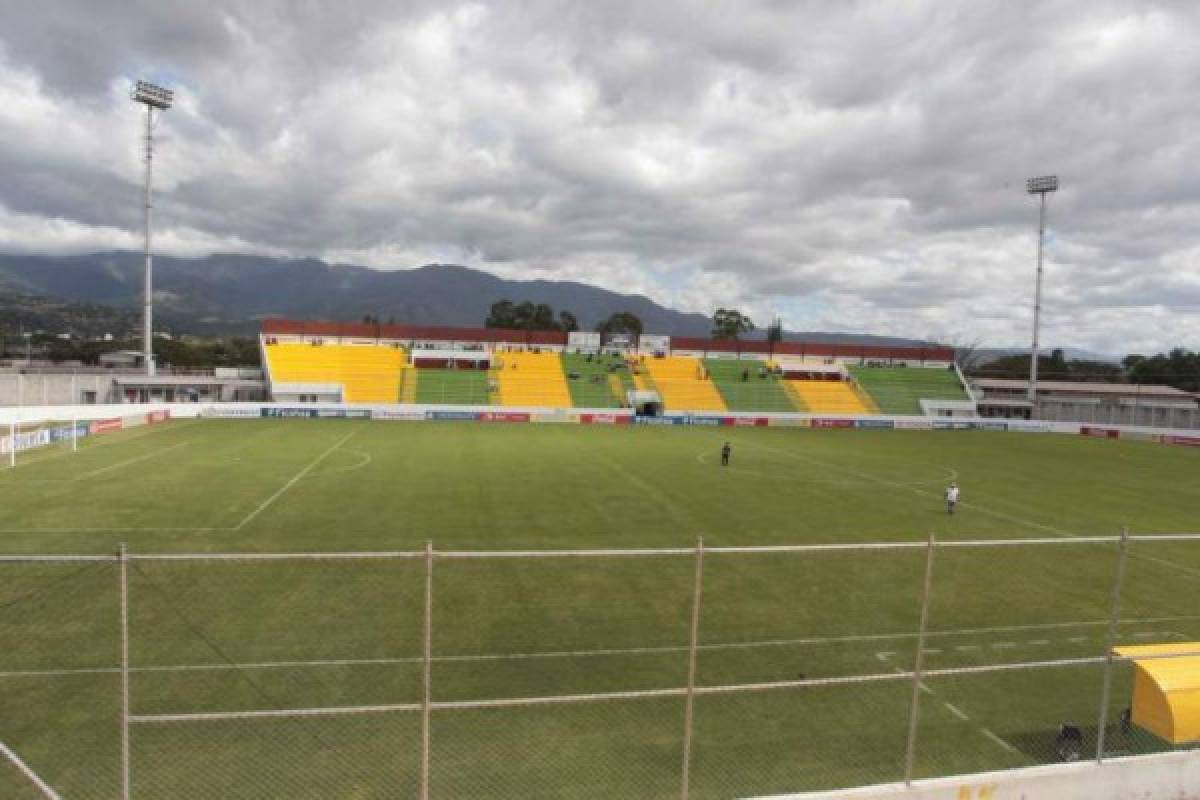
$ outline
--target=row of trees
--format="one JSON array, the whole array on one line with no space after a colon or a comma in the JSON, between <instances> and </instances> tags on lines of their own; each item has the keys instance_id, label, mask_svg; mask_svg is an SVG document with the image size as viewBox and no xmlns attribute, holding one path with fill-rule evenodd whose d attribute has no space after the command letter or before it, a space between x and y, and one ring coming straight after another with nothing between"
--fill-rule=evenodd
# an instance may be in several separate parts
<instances>
[{"instance_id":1,"label":"row of trees","mask_svg":"<svg viewBox=\"0 0 1200 800\"><path fill-rule=\"evenodd\" d=\"M578 318L570 311L562 310L556 314L552 306L545 303L535 303L528 300L518 303L505 299L492 304L488 315L484 322L485 327L535 331L554 331L571 332L579 330ZM743 335L756 329L750 317L734 309L719 308L714 314L712 334L714 338L725 340L737 340ZM643 323L639 317L631 312L621 311L612 314L596 325L595 330L603 334L619 333L641 335L644 331ZM777 342L782 340L782 322L777 321L767 328L767 341Z\"/></svg>"},{"instance_id":2,"label":"row of trees","mask_svg":"<svg viewBox=\"0 0 1200 800\"><path fill-rule=\"evenodd\" d=\"M1040 380L1080 381L1167 385L1191 392L1200 392L1200 353L1177 348L1168 352L1150 356L1132 354L1125 357L1120 364L1110 362L1079 359L1067 359L1062 349L1055 349L1048 355L1039 355L1038 372ZM1015 354L996 359L985 364L971 367L968 371L978 377L1005 378L1025 380L1029 378L1030 359L1028 354ZM965 363L961 352L960 363Z\"/></svg>"},{"instance_id":3,"label":"row of trees","mask_svg":"<svg viewBox=\"0 0 1200 800\"><path fill-rule=\"evenodd\" d=\"M186 338L182 339L156 336L152 344L158 365L180 368L206 368L244 366L260 366L261 358L257 337ZM85 365L96 365L101 354L122 350L142 351L141 340L62 339L49 334L36 334L31 337L29 350L34 357L57 362L79 362ZM8 355L23 358L26 353L23 341L18 347L9 339Z\"/></svg>"}]
</instances>

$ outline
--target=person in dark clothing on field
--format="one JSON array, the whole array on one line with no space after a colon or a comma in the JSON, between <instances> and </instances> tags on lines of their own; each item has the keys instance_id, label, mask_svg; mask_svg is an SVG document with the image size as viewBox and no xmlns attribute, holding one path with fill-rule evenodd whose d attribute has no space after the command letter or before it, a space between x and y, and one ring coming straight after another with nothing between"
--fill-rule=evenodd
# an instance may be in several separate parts
<instances>
[{"instance_id":1,"label":"person in dark clothing on field","mask_svg":"<svg viewBox=\"0 0 1200 800\"><path fill-rule=\"evenodd\" d=\"M731 446L729 442L725 442L721 450L721 462L722 466L726 466L729 464L731 452Z\"/></svg>"}]
</instances>

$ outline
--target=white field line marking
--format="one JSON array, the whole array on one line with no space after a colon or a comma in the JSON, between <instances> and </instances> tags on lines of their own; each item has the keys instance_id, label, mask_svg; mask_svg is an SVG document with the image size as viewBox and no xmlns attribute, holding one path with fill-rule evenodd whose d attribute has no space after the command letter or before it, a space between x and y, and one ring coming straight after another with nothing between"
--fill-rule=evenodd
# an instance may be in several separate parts
<instances>
[{"instance_id":1,"label":"white field line marking","mask_svg":"<svg viewBox=\"0 0 1200 800\"><path fill-rule=\"evenodd\" d=\"M1045 639L1039 639L1037 640L1031 640L1026 643L1029 645L1049 645L1051 640Z\"/></svg>"},{"instance_id":2,"label":"white field line marking","mask_svg":"<svg viewBox=\"0 0 1200 800\"><path fill-rule=\"evenodd\" d=\"M322 470L312 473L311 478L320 478L332 475L356 471L365 467L373 462L373 457L368 453L355 449L346 448L345 452L354 454L360 457L359 462L351 465Z\"/></svg>"},{"instance_id":3,"label":"white field line marking","mask_svg":"<svg viewBox=\"0 0 1200 800\"><path fill-rule=\"evenodd\" d=\"M997 642L999 643L994 643L990 646L995 649L1006 649L1015 648L1016 644L1012 642ZM1080 641L1086 641L1086 637L1075 637Z\"/></svg>"},{"instance_id":4,"label":"white field line marking","mask_svg":"<svg viewBox=\"0 0 1200 800\"><path fill-rule=\"evenodd\" d=\"M134 532L156 532L160 531L173 532L203 532L236 530L231 527L182 527L160 526L144 526L142 527L104 527L82 528L69 527L57 528L0 528L0 533L6 534L71 533L83 533Z\"/></svg>"},{"instance_id":5,"label":"white field line marking","mask_svg":"<svg viewBox=\"0 0 1200 800\"><path fill-rule=\"evenodd\" d=\"M242 529L318 465L322 460L335 451L356 434L358 430L354 430L319 455L279 489L246 516L233 530L238 530Z\"/></svg>"},{"instance_id":6,"label":"white field line marking","mask_svg":"<svg viewBox=\"0 0 1200 800\"><path fill-rule=\"evenodd\" d=\"M987 728L980 728L981 733L1011 754L1018 754L1019 751L1003 739Z\"/></svg>"},{"instance_id":7,"label":"white field line marking","mask_svg":"<svg viewBox=\"0 0 1200 800\"><path fill-rule=\"evenodd\" d=\"M74 481L81 482L117 469L157 457L193 443L186 441L148 453L111 464L75 477Z\"/></svg>"},{"instance_id":8,"label":"white field line marking","mask_svg":"<svg viewBox=\"0 0 1200 800\"><path fill-rule=\"evenodd\" d=\"M987 728L983 727L978 727L979 732L993 741L1010 753L1016 754L1019 752L1008 743L999 737ZM970 722L970 717L963 711L947 701L942 701L943 706L961 721ZM937 696L936 692L929 687L922 681L919 685L920 690L934 698ZM904 670L894 666L893 670L899 674L904 674Z\"/></svg>"},{"instance_id":9,"label":"white field line marking","mask_svg":"<svg viewBox=\"0 0 1200 800\"><path fill-rule=\"evenodd\" d=\"M941 498L938 494L909 485L884 478L802 454L752 442L750 446L788 456L830 469L835 469L860 478L895 488L907 490L926 497ZM965 501L960 501L958 505L1010 522L1041 530L1063 538L1079 538L1079 534ZM1184 566L1171 561L1142 553L1133 552L1132 557L1161 565L1193 577L1200 577L1200 570Z\"/></svg>"},{"instance_id":10,"label":"white field line marking","mask_svg":"<svg viewBox=\"0 0 1200 800\"><path fill-rule=\"evenodd\" d=\"M30 768L25 764L23 760L4 743L0 741L0 754L7 758L42 795L49 800L60 800L60 795L48 785Z\"/></svg>"},{"instance_id":11,"label":"white field line marking","mask_svg":"<svg viewBox=\"0 0 1200 800\"><path fill-rule=\"evenodd\" d=\"M170 672L244 670L259 670L348 666L392 665L422 662L421 656L395 657L300 660L147 666L131 666L131 672ZM631 655L649 655L688 652L688 645L513 653L503 654L459 654L432 656L434 662L463 662L510 661ZM834 637L700 644L698 650L712 651L793 645L815 645L844 642L866 641L882 638L916 638L917 633L870 636ZM118 667L81 667L0 671L0 678L45 677L85 674L104 674L118 672ZM896 655L896 651L879 651L873 656L885 664ZM974 634L982 629L969 629L962 631L943 631L937 635ZM1015 648L1016 643L1003 642L990 645L997 648ZM940 648L925 649L926 654L942 653ZM1188 638L1182 634L1171 633L1175 637ZM926 636L936 635L930 631Z\"/></svg>"},{"instance_id":12,"label":"white field line marking","mask_svg":"<svg viewBox=\"0 0 1200 800\"><path fill-rule=\"evenodd\" d=\"M963 721L968 721L969 717L954 705L947 701L943 701L944 707L952 713L956 717Z\"/></svg>"}]
</instances>

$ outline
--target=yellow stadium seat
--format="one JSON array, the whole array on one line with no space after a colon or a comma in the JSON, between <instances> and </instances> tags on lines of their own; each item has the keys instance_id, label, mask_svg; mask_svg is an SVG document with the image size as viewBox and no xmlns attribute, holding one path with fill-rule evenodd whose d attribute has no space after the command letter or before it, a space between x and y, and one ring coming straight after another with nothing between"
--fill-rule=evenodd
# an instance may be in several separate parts
<instances>
[{"instance_id":1,"label":"yellow stadium seat","mask_svg":"<svg viewBox=\"0 0 1200 800\"><path fill-rule=\"evenodd\" d=\"M560 354L553 352L542 353L524 352L507 352L499 355L500 367L497 372L500 405L563 408L571 408L572 402L569 389L563 369Z\"/></svg>"},{"instance_id":2,"label":"yellow stadium seat","mask_svg":"<svg viewBox=\"0 0 1200 800\"><path fill-rule=\"evenodd\" d=\"M810 412L823 413L872 414L878 411L869 406L862 396L849 381L839 380L787 380L788 384L796 393Z\"/></svg>"},{"instance_id":3,"label":"yellow stadium seat","mask_svg":"<svg viewBox=\"0 0 1200 800\"><path fill-rule=\"evenodd\" d=\"M667 410L692 411L727 411L723 398L704 370L700 359L684 357L666 357L662 358L647 358L644 364Z\"/></svg>"},{"instance_id":4,"label":"yellow stadium seat","mask_svg":"<svg viewBox=\"0 0 1200 800\"><path fill-rule=\"evenodd\" d=\"M309 344L281 343L267 345L265 349L271 378L273 382L294 383L334 383L342 385L344 402L371 402L394 403L399 401L400 377L406 361L405 350L388 346L324 344L316 346Z\"/></svg>"}]
</instances>

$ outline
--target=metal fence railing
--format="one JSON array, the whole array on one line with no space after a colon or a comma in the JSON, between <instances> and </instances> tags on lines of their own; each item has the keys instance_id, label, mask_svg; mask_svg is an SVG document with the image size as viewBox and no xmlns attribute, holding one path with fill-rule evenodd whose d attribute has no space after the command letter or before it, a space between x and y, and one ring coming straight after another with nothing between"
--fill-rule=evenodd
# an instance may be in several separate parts
<instances>
[{"instance_id":1,"label":"metal fence railing","mask_svg":"<svg viewBox=\"0 0 1200 800\"><path fill-rule=\"evenodd\" d=\"M10 792L0 771L0 795L20 797L30 779L66 798L410 797L731 797L837 787L1169 749L1122 713L1129 702L1131 659L1113 654L1118 643L1179 643L1199 639L1200 619L1186 603L1200 577L1200 534L1122 535L1117 536L845 543L753 547L492 551L437 550L337 553L139 553L0 556L0 738L17 764ZM1200 657L1186 648L1163 657Z\"/></svg>"}]
</instances>

